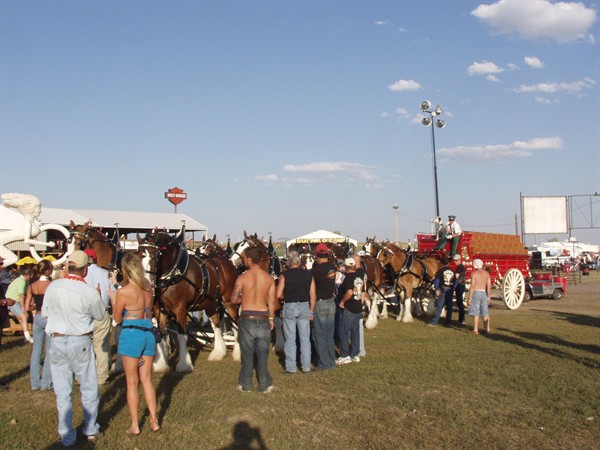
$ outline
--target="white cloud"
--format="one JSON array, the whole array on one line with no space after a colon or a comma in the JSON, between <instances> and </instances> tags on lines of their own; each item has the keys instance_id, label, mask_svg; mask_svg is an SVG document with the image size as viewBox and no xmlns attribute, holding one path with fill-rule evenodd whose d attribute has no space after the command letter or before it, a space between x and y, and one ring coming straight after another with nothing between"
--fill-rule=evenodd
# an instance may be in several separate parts
<instances>
[{"instance_id":1,"label":"white cloud","mask_svg":"<svg viewBox=\"0 0 600 450\"><path fill-rule=\"evenodd\" d=\"M413 80L399 80L387 87L392 91L416 91L420 89L421 85L417 82Z\"/></svg>"},{"instance_id":2,"label":"white cloud","mask_svg":"<svg viewBox=\"0 0 600 450\"><path fill-rule=\"evenodd\" d=\"M526 64L530 67L535 69L539 69L544 67L544 63L538 58L533 56L525 56L524 59L525 64Z\"/></svg>"},{"instance_id":3,"label":"white cloud","mask_svg":"<svg viewBox=\"0 0 600 450\"><path fill-rule=\"evenodd\" d=\"M380 113L380 117L385 118L387 118L391 116L392 115L388 112L384 111L385 112Z\"/></svg>"},{"instance_id":4,"label":"white cloud","mask_svg":"<svg viewBox=\"0 0 600 450\"><path fill-rule=\"evenodd\" d=\"M380 20L382 21L375 21L374 24L378 26L381 26L389 24L389 21L385 20Z\"/></svg>"},{"instance_id":5,"label":"white cloud","mask_svg":"<svg viewBox=\"0 0 600 450\"><path fill-rule=\"evenodd\" d=\"M408 31L404 28L402 27L401 26L400 28L399 26L398 31L405 33Z\"/></svg>"},{"instance_id":6,"label":"white cloud","mask_svg":"<svg viewBox=\"0 0 600 450\"><path fill-rule=\"evenodd\" d=\"M495 161L519 158L531 157L534 151L560 149L564 146L561 137L548 137L546 138L535 138L528 141L516 141L511 144L503 144L479 146L460 146L452 148L443 148L437 151L437 152L442 159L450 160L479 162L484 161Z\"/></svg>"},{"instance_id":7,"label":"white cloud","mask_svg":"<svg viewBox=\"0 0 600 450\"><path fill-rule=\"evenodd\" d=\"M284 165L283 170L287 172L300 172L309 173L334 177L338 174L342 174L343 176L366 181L378 180L379 178L375 173L373 167L357 163L341 162L315 162L301 165L292 165L290 164Z\"/></svg>"},{"instance_id":8,"label":"white cloud","mask_svg":"<svg viewBox=\"0 0 600 450\"><path fill-rule=\"evenodd\" d=\"M410 115L406 109L401 107L399 107L395 109L395 113L399 116L403 118L406 118L410 116Z\"/></svg>"},{"instance_id":9,"label":"white cloud","mask_svg":"<svg viewBox=\"0 0 600 450\"><path fill-rule=\"evenodd\" d=\"M491 74L489 75L485 78L489 81L495 82L499 82L500 81L495 75Z\"/></svg>"},{"instance_id":10,"label":"white cloud","mask_svg":"<svg viewBox=\"0 0 600 450\"><path fill-rule=\"evenodd\" d=\"M535 102L545 104L551 104L558 103L558 100L556 99L551 99L541 96L536 96L534 99Z\"/></svg>"},{"instance_id":11,"label":"white cloud","mask_svg":"<svg viewBox=\"0 0 600 450\"><path fill-rule=\"evenodd\" d=\"M278 178L276 174L270 174L266 175L257 175L254 180L270 182L275 182L279 179Z\"/></svg>"},{"instance_id":12,"label":"white cloud","mask_svg":"<svg viewBox=\"0 0 600 450\"><path fill-rule=\"evenodd\" d=\"M510 64L507 64L507 66L509 70L517 70L521 68L516 64L512 63L508 63Z\"/></svg>"},{"instance_id":13,"label":"white cloud","mask_svg":"<svg viewBox=\"0 0 600 450\"><path fill-rule=\"evenodd\" d=\"M553 3L547 0L526 1L500 0L490 5L481 4L470 13L479 19L490 27L492 33L498 35L512 35L527 39L550 39L560 43L565 43L578 40L587 40L591 42L595 42L588 32L597 20L596 11L587 7L583 3L565 2L559 2Z\"/></svg>"},{"instance_id":14,"label":"white cloud","mask_svg":"<svg viewBox=\"0 0 600 450\"><path fill-rule=\"evenodd\" d=\"M496 65L495 63L487 61L480 62L475 62L470 66L468 67L467 71L470 76L479 75L484 75L497 74L503 72L504 70Z\"/></svg>"},{"instance_id":15,"label":"white cloud","mask_svg":"<svg viewBox=\"0 0 600 450\"><path fill-rule=\"evenodd\" d=\"M582 80L568 83L564 82L560 83L554 82L540 83L532 85L521 85L517 88L511 90L514 92L521 93L534 93L538 92L545 93L559 93L578 94L583 90L592 88L596 85L595 81L589 78L585 78Z\"/></svg>"}]
</instances>

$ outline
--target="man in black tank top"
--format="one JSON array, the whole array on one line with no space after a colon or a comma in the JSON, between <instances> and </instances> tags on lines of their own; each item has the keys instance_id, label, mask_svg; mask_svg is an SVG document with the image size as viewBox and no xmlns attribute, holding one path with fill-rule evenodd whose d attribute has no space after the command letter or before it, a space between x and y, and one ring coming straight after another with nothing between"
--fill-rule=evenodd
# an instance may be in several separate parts
<instances>
[{"instance_id":1,"label":"man in black tank top","mask_svg":"<svg viewBox=\"0 0 600 450\"><path fill-rule=\"evenodd\" d=\"M310 319L312 321L316 298L315 283L312 274L308 271L300 267L301 263L301 256L296 252L291 252L289 258L289 269L280 275L277 288L277 299L284 299L283 312L283 318L285 362L285 373L296 373L297 367L296 357L297 353L296 342L296 331L298 334L300 343L301 365L302 372L306 373L311 371Z\"/></svg>"},{"instance_id":2,"label":"man in black tank top","mask_svg":"<svg viewBox=\"0 0 600 450\"><path fill-rule=\"evenodd\" d=\"M314 311L313 328L313 338L317 355L317 367L321 370L326 370L335 368L335 344L334 340L335 322L335 315L336 307L334 299L336 271L336 267L329 259L329 248L322 243L316 246L316 262L311 271L314 278L316 289L316 303Z\"/></svg>"}]
</instances>

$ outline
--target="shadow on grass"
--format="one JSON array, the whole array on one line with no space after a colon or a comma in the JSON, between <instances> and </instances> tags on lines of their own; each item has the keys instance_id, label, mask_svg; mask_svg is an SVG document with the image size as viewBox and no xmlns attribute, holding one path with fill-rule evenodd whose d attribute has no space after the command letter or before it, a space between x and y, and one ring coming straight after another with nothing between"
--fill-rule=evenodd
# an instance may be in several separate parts
<instances>
[{"instance_id":1,"label":"shadow on grass","mask_svg":"<svg viewBox=\"0 0 600 450\"><path fill-rule=\"evenodd\" d=\"M587 315L575 314L557 311L531 310L534 311L549 312L560 320L565 320L575 325L590 326L597 328L600 327L600 318Z\"/></svg>"},{"instance_id":2,"label":"shadow on grass","mask_svg":"<svg viewBox=\"0 0 600 450\"><path fill-rule=\"evenodd\" d=\"M232 431L232 443L220 449L221 450L244 450L254 448L261 450L266 450L267 448L264 442L259 428L251 427L246 421L240 421L235 424Z\"/></svg>"},{"instance_id":3,"label":"shadow on grass","mask_svg":"<svg viewBox=\"0 0 600 450\"><path fill-rule=\"evenodd\" d=\"M527 349L536 350L543 353L563 359L572 361L593 369L600 369L600 360L592 358L578 356L559 349L555 347L547 347L540 345L536 342L571 348L574 349L588 351L598 356L600 348L594 345L582 345L569 342L551 335L523 332L516 332L508 329L498 328L497 330L507 333L511 333L516 336L512 336L497 334L486 334L487 338L494 341L503 342L518 346Z\"/></svg>"},{"instance_id":4,"label":"shadow on grass","mask_svg":"<svg viewBox=\"0 0 600 450\"><path fill-rule=\"evenodd\" d=\"M29 364L21 369L13 373L9 374L6 375L0 378L0 384L8 384L13 382L22 376L29 373Z\"/></svg>"}]
</instances>

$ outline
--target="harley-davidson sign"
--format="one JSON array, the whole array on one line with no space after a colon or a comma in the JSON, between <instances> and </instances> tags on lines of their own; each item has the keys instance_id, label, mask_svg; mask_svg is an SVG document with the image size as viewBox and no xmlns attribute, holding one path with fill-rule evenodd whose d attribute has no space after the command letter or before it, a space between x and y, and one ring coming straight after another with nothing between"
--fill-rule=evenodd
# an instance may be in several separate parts
<instances>
[{"instance_id":1,"label":"harley-davidson sign","mask_svg":"<svg viewBox=\"0 0 600 450\"><path fill-rule=\"evenodd\" d=\"M181 189L177 187L174 187L165 192L165 198L167 198L172 204L177 205L187 198L187 194Z\"/></svg>"}]
</instances>

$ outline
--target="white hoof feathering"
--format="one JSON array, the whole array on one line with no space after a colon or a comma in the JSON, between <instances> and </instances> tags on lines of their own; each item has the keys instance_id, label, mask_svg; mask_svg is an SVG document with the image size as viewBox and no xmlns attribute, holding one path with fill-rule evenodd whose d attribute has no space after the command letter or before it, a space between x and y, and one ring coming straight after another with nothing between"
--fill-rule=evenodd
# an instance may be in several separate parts
<instances>
[{"instance_id":1,"label":"white hoof feathering","mask_svg":"<svg viewBox=\"0 0 600 450\"><path fill-rule=\"evenodd\" d=\"M193 366L190 355L187 349L187 342L188 338L186 334L177 334L178 341L178 345L179 361L176 367L176 372L181 373L185 373L193 371Z\"/></svg>"},{"instance_id":2,"label":"white hoof feathering","mask_svg":"<svg viewBox=\"0 0 600 450\"><path fill-rule=\"evenodd\" d=\"M412 300L411 299L407 299L404 303L404 314L402 318L402 322L404 323L408 323L413 322L413 318L411 308L412 304Z\"/></svg>"},{"instance_id":3,"label":"white hoof feathering","mask_svg":"<svg viewBox=\"0 0 600 450\"><path fill-rule=\"evenodd\" d=\"M157 345L156 353L153 364L153 372L165 372L169 371L168 360L169 348L168 343L166 337L161 343Z\"/></svg>"},{"instance_id":4,"label":"white hoof feathering","mask_svg":"<svg viewBox=\"0 0 600 450\"><path fill-rule=\"evenodd\" d=\"M214 336L213 350L211 352L208 357L208 361L220 361L224 359L226 355L226 345L220 328L213 325L211 320L211 325L213 330Z\"/></svg>"}]
</instances>

